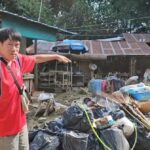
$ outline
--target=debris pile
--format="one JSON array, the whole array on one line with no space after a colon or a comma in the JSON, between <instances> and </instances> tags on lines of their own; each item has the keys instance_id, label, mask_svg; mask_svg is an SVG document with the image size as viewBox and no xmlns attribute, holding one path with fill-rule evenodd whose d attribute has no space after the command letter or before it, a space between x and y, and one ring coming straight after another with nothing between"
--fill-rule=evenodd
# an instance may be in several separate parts
<instances>
[{"instance_id":1,"label":"debris pile","mask_svg":"<svg viewBox=\"0 0 150 150\"><path fill-rule=\"evenodd\" d=\"M58 107L64 108L59 112L59 116L57 116L52 120L47 120L47 119L40 121L43 123L42 126L36 126L29 131L30 150L35 150L40 149L44 150L48 149L57 150L121 150L127 150L131 149L138 150L148 150L150 146L150 141L149 143L150 135L149 133L150 129L149 111L150 111L149 107L145 107L150 103L149 100L143 100L139 101L133 98L131 93L126 92L122 92L122 89L111 93L107 93L100 91L99 95L94 95L87 94L86 90L80 89L85 93L81 97L76 95L79 99L75 99L70 96L73 100L72 104L66 106L61 104L64 107L62 107L56 102L57 100L52 96L47 100L43 100L38 103L38 109L36 109L35 118L42 114L42 117L47 117L52 110L57 112L59 111ZM39 113L42 109L39 111L41 104L46 102L45 108L43 113Z\"/></svg>"}]
</instances>

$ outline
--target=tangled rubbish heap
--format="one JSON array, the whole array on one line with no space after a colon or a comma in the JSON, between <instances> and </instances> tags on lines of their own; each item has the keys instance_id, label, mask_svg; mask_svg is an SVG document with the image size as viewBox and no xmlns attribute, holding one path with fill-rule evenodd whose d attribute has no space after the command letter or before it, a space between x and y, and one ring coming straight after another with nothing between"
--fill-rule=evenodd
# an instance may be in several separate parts
<instances>
[{"instance_id":1,"label":"tangled rubbish heap","mask_svg":"<svg viewBox=\"0 0 150 150\"><path fill-rule=\"evenodd\" d=\"M30 149L33 150L41 149L44 150L106 150L127 150L131 149L140 150L148 150L150 145L149 139L150 123L148 117L149 113L148 107L143 107L150 103L149 101L145 101L139 102L132 98L131 95L126 93L120 90L110 94L102 92L99 96L93 97L86 97L75 102L70 106L65 108L65 110L62 114L61 117L57 118L52 121L46 122L42 128L36 128L32 129L29 133Z\"/></svg>"}]
</instances>

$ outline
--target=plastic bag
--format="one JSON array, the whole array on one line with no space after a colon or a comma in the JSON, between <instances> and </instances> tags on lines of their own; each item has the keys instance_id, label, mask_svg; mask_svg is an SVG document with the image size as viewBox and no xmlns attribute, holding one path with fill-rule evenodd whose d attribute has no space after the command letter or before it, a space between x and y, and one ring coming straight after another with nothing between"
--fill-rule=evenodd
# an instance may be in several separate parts
<instances>
[{"instance_id":1,"label":"plastic bag","mask_svg":"<svg viewBox=\"0 0 150 150\"><path fill-rule=\"evenodd\" d=\"M63 138L62 147L63 145L63 150L86 150L87 148L88 142L88 138L89 134L81 133L77 132L79 133L72 131L64 133Z\"/></svg>"},{"instance_id":2,"label":"plastic bag","mask_svg":"<svg viewBox=\"0 0 150 150\"><path fill-rule=\"evenodd\" d=\"M81 132L88 132L91 128L84 112L85 111L81 109L78 105L76 105L69 107L63 114L63 120L64 126L66 129L77 130ZM87 110L87 112L92 123L94 121L94 117L92 112L91 110Z\"/></svg>"},{"instance_id":3,"label":"plastic bag","mask_svg":"<svg viewBox=\"0 0 150 150\"><path fill-rule=\"evenodd\" d=\"M122 131L120 129L114 128L108 128L110 129L102 130L100 132L101 138L104 139L105 144L111 148L111 150L130 150L130 146Z\"/></svg>"},{"instance_id":4,"label":"plastic bag","mask_svg":"<svg viewBox=\"0 0 150 150\"><path fill-rule=\"evenodd\" d=\"M39 131L36 135L33 140L30 144L30 150L58 150L58 148L60 144L59 138L57 136L53 136L41 131Z\"/></svg>"}]
</instances>

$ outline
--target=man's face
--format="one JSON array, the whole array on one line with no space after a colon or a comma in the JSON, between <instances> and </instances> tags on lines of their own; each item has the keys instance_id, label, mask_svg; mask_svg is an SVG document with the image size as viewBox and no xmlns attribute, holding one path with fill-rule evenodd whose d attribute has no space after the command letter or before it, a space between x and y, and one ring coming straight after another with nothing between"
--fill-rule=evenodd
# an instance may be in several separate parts
<instances>
[{"instance_id":1,"label":"man's face","mask_svg":"<svg viewBox=\"0 0 150 150\"><path fill-rule=\"evenodd\" d=\"M16 58L17 55L20 49L20 43L21 42L17 41L10 40L9 39L7 40L2 43L0 41L0 55L6 59L6 60L10 61Z\"/></svg>"}]
</instances>

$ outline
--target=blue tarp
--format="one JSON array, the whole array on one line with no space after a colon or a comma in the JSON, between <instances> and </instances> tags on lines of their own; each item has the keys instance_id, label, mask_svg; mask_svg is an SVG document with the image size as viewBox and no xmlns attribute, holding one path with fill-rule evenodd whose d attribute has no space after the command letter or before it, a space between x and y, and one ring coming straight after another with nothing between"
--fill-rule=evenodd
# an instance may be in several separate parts
<instances>
[{"instance_id":1,"label":"blue tarp","mask_svg":"<svg viewBox=\"0 0 150 150\"><path fill-rule=\"evenodd\" d=\"M54 51L63 52L78 53L84 53L88 52L88 48L82 41L78 40L71 40L65 39L67 40L63 40L63 41L56 44L52 49Z\"/></svg>"}]
</instances>

